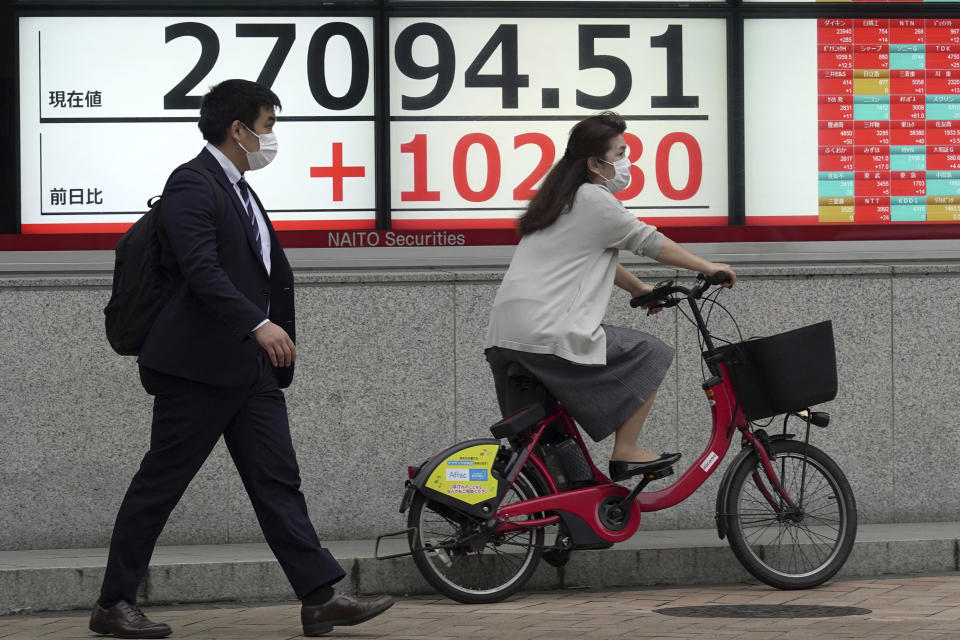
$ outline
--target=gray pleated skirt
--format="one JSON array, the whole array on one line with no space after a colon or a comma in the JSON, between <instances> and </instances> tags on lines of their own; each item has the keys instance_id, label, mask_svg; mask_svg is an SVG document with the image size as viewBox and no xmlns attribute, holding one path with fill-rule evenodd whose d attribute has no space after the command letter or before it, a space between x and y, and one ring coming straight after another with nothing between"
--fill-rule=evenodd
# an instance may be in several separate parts
<instances>
[{"instance_id":1,"label":"gray pleated skirt","mask_svg":"<svg viewBox=\"0 0 960 640\"><path fill-rule=\"evenodd\" d=\"M553 355L531 353L496 347L488 348L485 353L492 370L498 397L504 414L517 408L508 408L505 403L508 382L507 367L512 362L516 362L535 375L548 392L558 400L594 441L599 441L609 436L639 409L661 384L673 360L675 350L657 338L641 331L602 324L606 337L606 366L581 365Z\"/></svg>"}]
</instances>

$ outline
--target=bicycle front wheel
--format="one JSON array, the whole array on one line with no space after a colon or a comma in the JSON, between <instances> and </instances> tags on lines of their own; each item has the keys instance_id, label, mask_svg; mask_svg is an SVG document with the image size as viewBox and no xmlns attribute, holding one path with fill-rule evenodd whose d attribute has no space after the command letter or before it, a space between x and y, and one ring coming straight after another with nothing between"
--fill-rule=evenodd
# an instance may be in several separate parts
<instances>
[{"instance_id":1,"label":"bicycle front wheel","mask_svg":"<svg viewBox=\"0 0 960 640\"><path fill-rule=\"evenodd\" d=\"M782 485L795 506L787 505L770 483L757 455L751 456L733 476L724 506L729 544L737 558L754 577L771 586L782 589L804 589L820 585L835 575L846 561L853 547L857 525L857 511L854 496L846 477L835 462L823 451L813 446L790 440L778 440L770 444L771 461Z\"/></svg>"},{"instance_id":2,"label":"bicycle front wheel","mask_svg":"<svg viewBox=\"0 0 960 640\"><path fill-rule=\"evenodd\" d=\"M481 534L478 520L434 501L428 500L419 492L412 501L408 517L409 541L415 563L428 582L444 595L454 600L469 604L498 602L510 596L523 586L536 569L543 551L544 531L542 527L518 531L503 535ZM538 492L528 470L524 469L517 477L505 496L501 506L535 498Z\"/></svg>"}]
</instances>

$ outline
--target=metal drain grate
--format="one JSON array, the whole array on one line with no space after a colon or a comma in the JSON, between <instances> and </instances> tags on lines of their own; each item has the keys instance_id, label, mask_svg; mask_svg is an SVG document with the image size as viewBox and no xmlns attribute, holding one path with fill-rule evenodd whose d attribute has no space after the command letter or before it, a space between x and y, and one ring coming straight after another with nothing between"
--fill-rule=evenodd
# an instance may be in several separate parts
<instances>
[{"instance_id":1,"label":"metal drain grate","mask_svg":"<svg viewBox=\"0 0 960 640\"><path fill-rule=\"evenodd\" d=\"M674 607L655 609L656 613L672 616L683 617L714 618L810 618L833 617L865 615L872 613L870 609L854 607L816 605L703 605L705 606Z\"/></svg>"}]
</instances>

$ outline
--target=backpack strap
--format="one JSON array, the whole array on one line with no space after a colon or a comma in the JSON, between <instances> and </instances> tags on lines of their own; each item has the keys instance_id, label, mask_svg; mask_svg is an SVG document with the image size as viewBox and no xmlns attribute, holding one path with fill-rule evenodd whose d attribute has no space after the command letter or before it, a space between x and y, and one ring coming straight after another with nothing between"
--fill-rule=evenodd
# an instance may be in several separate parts
<instances>
[{"instance_id":1,"label":"backpack strap","mask_svg":"<svg viewBox=\"0 0 960 640\"><path fill-rule=\"evenodd\" d=\"M171 173L171 179L179 170L190 170L203 176L210 185L214 193L217 209L216 213L222 218L226 209L224 198L219 186L209 171L195 158L181 165Z\"/></svg>"}]
</instances>

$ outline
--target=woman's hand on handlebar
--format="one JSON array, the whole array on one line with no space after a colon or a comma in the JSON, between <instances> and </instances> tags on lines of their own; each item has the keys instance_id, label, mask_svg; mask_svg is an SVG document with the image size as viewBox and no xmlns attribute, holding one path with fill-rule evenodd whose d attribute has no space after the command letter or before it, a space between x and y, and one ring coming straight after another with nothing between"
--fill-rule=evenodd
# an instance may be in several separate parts
<instances>
[{"instance_id":1,"label":"woman's hand on handlebar","mask_svg":"<svg viewBox=\"0 0 960 640\"><path fill-rule=\"evenodd\" d=\"M654 288L652 285L641 281L638 286L631 290L631 294L633 298L637 298L648 295L653 292ZM654 315L663 310L662 301L655 300L641 306L647 310L647 315Z\"/></svg>"},{"instance_id":2,"label":"woman's hand on handlebar","mask_svg":"<svg viewBox=\"0 0 960 640\"><path fill-rule=\"evenodd\" d=\"M723 287L728 288L733 286L736 281L736 274L730 265L723 263L709 263L708 270L703 271L706 276L712 276L720 272L726 273L728 281L722 284Z\"/></svg>"}]
</instances>

